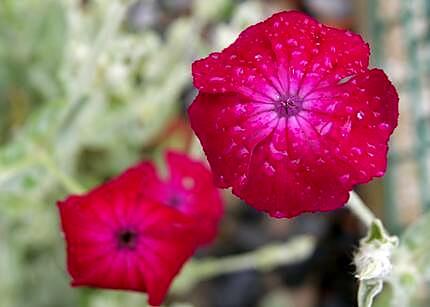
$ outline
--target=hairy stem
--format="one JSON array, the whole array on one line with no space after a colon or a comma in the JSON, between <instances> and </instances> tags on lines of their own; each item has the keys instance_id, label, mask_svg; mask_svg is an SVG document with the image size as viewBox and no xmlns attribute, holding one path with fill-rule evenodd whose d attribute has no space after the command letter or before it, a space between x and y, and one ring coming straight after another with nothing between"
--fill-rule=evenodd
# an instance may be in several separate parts
<instances>
[{"instance_id":1,"label":"hairy stem","mask_svg":"<svg viewBox=\"0 0 430 307\"><path fill-rule=\"evenodd\" d=\"M346 206L350 209L353 214L368 228L369 228L372 223L376 218L374 215L355 191L351 191L349 200Z\"/></svg>"}]
</instances>

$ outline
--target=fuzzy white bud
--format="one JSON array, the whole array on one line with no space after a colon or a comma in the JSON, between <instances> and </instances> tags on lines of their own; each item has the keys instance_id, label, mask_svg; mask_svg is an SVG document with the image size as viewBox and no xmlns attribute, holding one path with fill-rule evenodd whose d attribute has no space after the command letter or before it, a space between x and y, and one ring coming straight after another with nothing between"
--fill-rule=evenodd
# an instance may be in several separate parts
<instances>
[{"instance_id":1,"label":"fuzzy white bud","mask_svg":"<svg viewBox=\"0 0 430 307\"><path fill-rule=\"evenodd\" d=\"M357 271L356 277L360 280L364 280L379 279L385 280L390 274L392 270L391 258L393 249L393 247L391 244L387 244L376 246L371 244L367 244L362 246L355 256L354 259Z\"/></svg>"},{"instance_id":2,"label":"fuzzy white bud","mask_svg":"<svg viewBox=\"0 0 430 307\"><path fill-rule=\"evenodd\" d=\"M398 239L395 237L389 236L383 227L380 221L376 220L372 224L368 234L360 243L360 247L355 256L354 261L357 271L356 276L360 281L381 280L386 280L391 273L393 268L391 260L393 252L398 243Z\"/></svg>"}]
</instances>

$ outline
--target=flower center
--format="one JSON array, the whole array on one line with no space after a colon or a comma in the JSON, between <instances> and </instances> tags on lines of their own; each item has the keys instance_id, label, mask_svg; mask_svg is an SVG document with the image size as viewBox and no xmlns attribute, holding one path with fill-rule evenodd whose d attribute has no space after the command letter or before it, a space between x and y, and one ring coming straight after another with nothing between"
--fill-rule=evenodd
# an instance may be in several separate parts
<instances>
[{"instance_id":1,"label":"flower center","mask_svg":"<svg viewBox=\"0 0 430 307\"><path fill-rule=\"evenodd\" d=\"M119 231L117 236L118 244L119 248L124 249L134 249L136 246L137 239L138 235L136 231L129 229L126 229Z\"/></svg>"},{"instance_id":2,"label":"flower center","mask_svg":"<svg viewBox=\"0 0 430 307\"><path fill-rule=\"evenodd\" d=\"M186 202L186 198L187 198L186 194L183 190L183 188L171 187L171 189L163 196L164 198L164 202L171 207L178 209L182 209L181 208Z\"/></svg>"},{"instance_id":3,"label":"flower center","mask_svg":"<svg viewBox=\"0 0 430 307\"><path fill-rule=\"evenodd\" d=\"M275 109L278 114L282 116L291 117L289 116L294 116L299 113L302 109L303 99L297 96L293 95L291 96L287 96L283 97L275 103Z\"/></svg>"},{"instance_id":4,"label":"flower center","mask_svg":"<svg viewBox=\"0 0 430 307\"><path fill-rule=\"evenodd\" d=\"M180 206L182 202L182 199L177 195L172 195L167 201L170 206L175 208Z\"/></svg>"}]
</instances>

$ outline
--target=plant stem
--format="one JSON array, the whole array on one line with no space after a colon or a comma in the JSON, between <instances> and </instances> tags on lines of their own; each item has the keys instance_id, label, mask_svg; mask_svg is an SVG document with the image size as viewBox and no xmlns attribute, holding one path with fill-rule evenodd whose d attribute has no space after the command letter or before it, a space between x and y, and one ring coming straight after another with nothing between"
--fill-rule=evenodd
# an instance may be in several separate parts
<instances>
[{"instance_id":1,"label":"plant stem","mask_svg":"<svg viewBox=\"0 0 430 307\"><path fill-rule=\"evenodd\" d=\"M183 271L175 281L173 291L177 293L185 293L189 291L199 282L220 275L252 269L253 270L267 271L279 266L298 262L310 255L314 248L315 244L315 238L306 235L302 235L294 238L285 243L277 244L270 244L254 251L237 255L220 258L211 258L200 260L194 260L188 263Z\"/></svg>"},{"instance_id":2,"label":"plant stem","mask_svg":"<svg viewBox=\"0 0 430 307\"><path fill-rule=\"evenodd\" d=\"M353 214L368 228L369 228L371 224L376 218L374 215L355 191L351 191L349 200L346 206L350 209Z\"/></svg>"},{"instance_id":3,"label":"plant stem","mask_svg":"<svg viewBox=\"0 0 430 307\"><path fill-rule=\"evenodd\" d=\"M49 153L39 148L38 152L38 156L42 164L52 175L56 177L59 182L71 193L78 194L82 193L85 189L76 181L71 177L66 174L61 170L59 168L57 164L54 160L49 154Z\"/></svg>"}]
</instances>

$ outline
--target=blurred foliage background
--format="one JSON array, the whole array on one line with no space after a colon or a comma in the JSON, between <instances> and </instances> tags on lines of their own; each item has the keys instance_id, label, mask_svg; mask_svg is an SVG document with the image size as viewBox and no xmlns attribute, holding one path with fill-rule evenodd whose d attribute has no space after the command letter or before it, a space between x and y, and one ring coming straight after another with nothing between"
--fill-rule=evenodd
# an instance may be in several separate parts
<instances>
[{"instance_id":1,"label":"blurred foliage background","mask_svg":"<svg viewBox=\"0 0 430 307\"><path fill-rule=\"evenodd\" d=\"M390 231L398 233L415 221L430 204L429 186L430 154L430 2L425 0L0 0L0 307L69 307L145 306L145 296L137 294L69 288L55 202L69 194L89 188L121 172L126 167L143 158L160 159L160 153L169 146L185 151L194 141L184 111L196 94L191 83L190 62L212 51L224 48L247 26L281 10L300 9L318 18L320 21L337 27L350 28L360 33L372 44L373 64L384 67L401 92L401 121L393 141L389 171L384 181L379 180L359 189L372 209L387 224ZM196 258L218 257L252 251L270 242L283 241L303 233L318 239L311 256L295 264L283 265L266 273L256 270L225 274L201 283L187 293L174 294L167 300L173 306L173 302L188 302L174 306L209 306L210 307L354 306L357 285L350 260L363 230L353 216L343 209L333 213L307 215L286 221L271 219L243 205L236 205L239 201L226 192L227 213L217 243L198 252ZM400 256L402 264L415 262L419 254L419 265L411 269L428 271L426 233L430 231L429 221L424 220L410 229L404 241L408 251ZM423 275L409 283L414 306L428 306L425 288L415 286L430 276ZM389 307L390 289L381 298L379 305ZM192 152L199 154L198 146L192 145Z\"/></svg>"}]
</instances>

